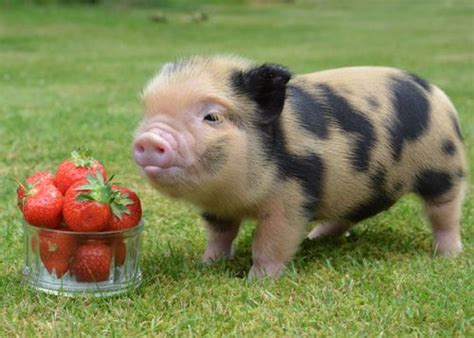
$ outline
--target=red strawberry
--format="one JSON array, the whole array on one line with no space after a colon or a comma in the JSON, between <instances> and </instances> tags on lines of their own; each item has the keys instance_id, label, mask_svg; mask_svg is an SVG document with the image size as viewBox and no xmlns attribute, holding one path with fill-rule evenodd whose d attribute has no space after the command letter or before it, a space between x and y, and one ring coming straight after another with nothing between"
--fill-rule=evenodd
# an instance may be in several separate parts
<instances>
[{"instance_id":1,"label":"red strawberry","mask_svg":"<svg viewBox=\"0 0 474 338\"><path fill-rule=\"evenodd\" d=\"M39 255L42 261L49 273L53 273L53 269L54 269L58 278L60 278L67 272L70 260L77 247L77 243L75 239L72 235L59 232L40 231L38 233L38 237L34 237L31 244L34 251L38 248L37 244L39 239Z\"/></svg>"},{"instance_id":2,"label":"red strawberry","mask_svg":"<svg viewBox=\"0 0 474 338\"><path fill-rule=\"evenodd\" d=\"M45 260L51 257L70 258L74 253L77 247L77 243L75 237L71 234L59 232L40 231L38 235L39 235L39 243L40 257Z\"/></svg>"},{"instance_id":3,"label":"red strawberry","mask_svg":"<svg viewBox=\"0 0 474 338\"><path fill-rule=\"evenodd\" d=\"M109 222L112 214L110 204L113 194L110 182L105 182L100 174L95 177L88 174L87 181L77 182L72 185L67 191L64 199L63 216L68 228L74 231L89 232L95 232L104 230Z\"/></svg>"},{"instance_id":4,"label":"red strawberry","mask_svg":"<svg viewBox=\"0 0 474 338\"><path fill-rule=\"evenodd\" d=\"M89 243L82 246L76 251L76 255L71 268L72 272L76 277L77 281L90 282L100 282L108 279L111 262L111 248L103 243L95 242L93 243Z\"/></svg>"},{"instance_id":5,"label":"red strawberry","mask_svg":"<svg viewBox=\"0 0 474 338\"><path fill-rule=\"evenodd\" d=\"M63 275L69 270L70 260L70 259L59 258L57 257L53 257L51 258L43 261L44 264L47 270L50 274L55 274L57 278L62 278Z\"/></svg>"},{"instance_id":6,"label":"red strawberry","mask_svg":"<svg viewBox=\"0 0 474 338\"><path fill-rule=\"evenodd\" d=\"M63 196L60 192L54 185L44 184L38 184L25 190L22 200L22 211L25 219L29 224L40 227L53 228L57 228L61 225L62 219Z\"/></svg>"},{"instance_id":7,"label":"red strawberry","mask_svg":"<svg viewBox=\"0 0 474 338\"><path fill-rule=\"evenodd\" d=\"M50 172L46 171L41 171L35 173L26 179L27 183L34 184L43 183L55 185L55 178Z\"/></svg>"},{"instance_id":8,"label":"red strawberry","mask_svg":"<svg viewBox=\"0 0 474 338\"><path fill-rule=\"evenodd\" d=\"M134 227L140 222L142 215L141 203L139 198L135 192L127 188L115 185L111 186L115 193L111 206L113 214L107 227L107 230L120 230Z\"/></svg>"},{"instance_id":9,"label":"red strawberry","mask_svg":"<svg viewBox=\"0 0 474 338\"><path fill-rule=\"evenodd\" d=\"M56 173L56 184L59 190L64 194L65 194L69 187L76 182L85 179L88 174L96 175L99 171L105 181L106 177L106 171L102 164L92 157L89 151L80 149L71 153L71 158L62 162L59 166Z\"/></svg>"},{"instance_id":10,"label":"red strawberry","mask_svg":"<svg viewBox=\"0 0 474 338\"><path fill-rule=\"evenodd\" d=\"M115 265L120 266L124 264L126 257L126 252L127 248L122 238L114 238L109 241L112 252L114 253Z\"/></svg>"},{"instance_id":11,"label":"red strawberry","mask_svg":"<svg viewBox=\"0 0 474 338\"><path fill-rule=\"evenodd\" d=\"M115 257L115 263L117 266L121 266L125 263L126 255L127 248L125 243L122 241L120 241L116 243L115 248L115 254L114 259Z\"/></svg>"},{"instance_id":12,"label":"red strawberry","mask_svg":"<svg viewBox=\"0 0 474 338\"><path fill-rule=\"evenodd\" d=\"M111 248L112 256L114 257L115 265L120 266L124 264L126 258L126 254L127 248L122 235L120 234L114 234L113 237L98 240L96 241L107 245Z\"/></svg>"},{"instance_id":13,"label":"red strawberry","mask_svg":"<svg viewBox=\"0 0 474 338\"><path fill-rule=\"evenodd\" d=\"M17 194L18 206L23 211L23 206L25 194L25 191L30 189L34 186L41 184L46 184L55 185L55 179L53 175L49 172L37 172L30 176L26 180L26 184L24 185L17 181L19 186L17 190Z\"/></svg>"}]
</instances>

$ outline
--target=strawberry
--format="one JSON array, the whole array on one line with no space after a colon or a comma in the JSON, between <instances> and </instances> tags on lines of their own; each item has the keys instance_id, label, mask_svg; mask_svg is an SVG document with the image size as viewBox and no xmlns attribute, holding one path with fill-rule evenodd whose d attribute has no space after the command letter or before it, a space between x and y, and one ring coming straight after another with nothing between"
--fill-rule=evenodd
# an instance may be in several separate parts
<instances>
[{"instance_id":1,"label":"strawberry","mask_svg":"<svg viewBox=\"0 0 474 338\"><path fill-rule=\"evenodd\" d=\"M85 179L88 174L96 175L99 171L105 181L106 177L106 171L103 165L91 156L90 151L81 149L71 152L71 158L62 162L59 166L56 173L56 184L59 190L64 194L65 194L69 187L76 182Z\"/></svg>"},{"instance_id":2,"label":"strawberry","mask_svg":"<svg viewBox=\"0 0 474 338\"><path fill-rule=\"evenodd\" d=\"M122 241L118 241L115 245L115 254L114 259L115 257L115 263L117 266L121 266L125 263L126 255L127 248L125 243Z\"/></svg>"},{"instance_id":3,"label":"strawberry","mask_svg":"<svg viewBox=\"0 0 474 338\"><path fill-rule=\"evenodd\" d=\"M48 272L52 274L54 269L57 277L60 278L68 271L69 263L77 247L77 243L74 237L69 234L59 232L39 231L38 233L38 237L33 237L31 245L34 251L36 251L38 247L38 238L39 240L39 255Z\"/></svg>"},{"instance_id":4,"label":"strawberry","mask_svg":"<svg viewBox=\"0 0 474 338\"><path fill-rule=\"evenodd\" d=\"M120 234L113 234L113 237L106 238L102 239L99 239L95 242L99 242L109 246L111 250L112 255L114 258L115 265L119 266L123 265L126 259L126 255L127 247L124 239L122 235Z\"/></svg>"},{"instance_id":5,"label":"strawberry","mask_svg":"<svg viewBox=\"0 0 474 338\"><path fill-rule=\"evenodd\" d=\"M26 190L30 190L34 186L41 184L46 184L55 185L55 179L53 175L49 172L37 172L30 176L26 180L26 184L24 185L18 181L17 182L19 186L17 190L17 194L18 206L22 211L23 209L24 199Z\"/></svg>"},{"instance_id":6,"label":"strawberry","mask_svg":"<svg viewBox=\"0 0 474 338\"><path fill-rule=\"evenodd\" d=\"M111 248L103 243L93 242L80 246L76 252L74 260L71 267L72 272L76 277L77 281L88 282L100 282L108 279L111 262Z\"/></svg>"},{"instance_id":7,"label":"strawberry","mask_svg":"<svg viewBox=\"0 0 474 338\"><path fill-rule=\"evenodd\" d=\"M92 232L101 231L105 229L109 222L112 214L110 204L113 197L112 187L109 181L104 182L102 175L99 174L95 177L89 174L86 181L80 181L73 184L67 191L64 200L63 214L67 227L73 231Z\"/></svg>"},{"instance_id":8,"label":"strawberry","mask_svg":"<svg viewBox=\"0 0 474 338\"><path fill-rule=\"evenodd\" d=\"M33 185L40 184L48 184L55 185L55 178L50 172L44 171L39 171L41 172L37 172L30 176L26 179L26 182Z\"/></svg>"},{"instance_id":9,"label":"strawberry","mask_svg":"<svg viewBox=\"0 0 474 338\"><path fill-rule=\"evenodd\" d=\"M22 199L22 211L25 219L29 224L40 227L51 228L57 228L61 225L62 219L63 196L60 192L54 185L46 184L37 184L33 186L24 187L24 191Z\"/></svg>"},{"instance_id":10,"label":"strawberry","mask_svg":"<svg viewBox=\"0 0 474 338\"><path fill-rule=\"evenodd\" d=\"M116 237L118 238L114 238L109 241L112 252L114 254L115 264L115 265L120 266L124 264L126 257L126 252L127 248L126 245L121 237Z\"/></svg>"},{"instance_id":11,"label":"strawberry","mask_svg":"<svg viewBox=\"0 0 474 338\"><path fill-rule=\"evenodd\" d=\"M45 267L50 274L55 274L57 278L62 278L65 273L69 270L70 260L71 259L66 259L57 257L53 257L51 258L43 261Z\"/></svg>"},{"instance_id":12,"label":"strawberry","mask_svg":"<svg viewBox=\"0 0 474 338\"><path fill-rule=\"evenodd\" d=\"M33 250L37 250L37 243L39 238L39 253L41 258L46 260L51 257L71 258L77 247L77 243L73 235L65 233L60 232L42 231L38 231L38 237L34 237L32 240L32 246Z\"/></svg>"},{"instance_id":13,"label":"strawberry","mask_svg":"<svg viewBox=\"0 0 474 338\"><path fill-rule=\"evenodd\" d=\"M139 198L136 193L129 189L121 186L113 185L114 195L113 200L111 205L113 214L106 229L110 231L131 228L135 226L140 222L142 214L141 203Z\"/></svg>"}]
</instances>

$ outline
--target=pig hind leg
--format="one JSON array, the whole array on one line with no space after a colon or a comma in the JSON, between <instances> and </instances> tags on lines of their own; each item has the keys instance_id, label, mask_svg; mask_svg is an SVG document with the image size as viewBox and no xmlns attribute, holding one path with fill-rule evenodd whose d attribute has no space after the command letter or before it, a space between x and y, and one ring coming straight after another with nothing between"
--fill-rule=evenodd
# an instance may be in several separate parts
<instances>
[{"instance_id":1,"label":"pig hind leg","mask_svg":"<svg viewBox=\"0 0 474 338\"><path fill-rule=\"evenodd\" d=\"M321 238L335 237L339 237L349 230L352 225L351 223L341 222L329 222L323 223L318 225L310 231L310 233L306 236L310 239L313 240Z\"/></svg>"},{"instance_id":2,"label":"pig hind leg","mask_svg":"<svg viewBox=\"0 0 474 338\"><path fill-rule=\"evenodd\" d=\"M463 190L460 186L456 191L454 195L450 194L450 198L445 200L439 199L443 202L437 202L425 200L425 208L427 216L432 226L433 234L434 248L437 253L443 256L455 256L462 251L461 237L460 232L460 221L463 196Z\"/></svg>"}]
</instances>

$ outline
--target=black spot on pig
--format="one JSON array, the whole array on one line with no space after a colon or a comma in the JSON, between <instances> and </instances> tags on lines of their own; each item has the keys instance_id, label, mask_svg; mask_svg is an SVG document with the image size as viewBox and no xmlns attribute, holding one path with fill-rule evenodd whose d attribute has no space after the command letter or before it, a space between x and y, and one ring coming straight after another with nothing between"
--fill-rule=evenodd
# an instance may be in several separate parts
<instances>
[{"instance_id":1,"label":"black spot on pig","mask_svg":"<svg viewBox=\"0 0 474 338\"><path fill-rule=\"evenodd\" d=\"M322 192L322 182L324 175L324 166L320 157L315 154L309 154L303 157L295 155L289 153L281 125L281 120L277 120L271 127L270 133L261 128L260 133L268 161L277 166L280 178L281 180L294 179L299 183L306 194L304 208L307 214L308 219L313 218L317 208Z\"/></svg>"},{"instance_id":2,"label":"black spot on pig","mask_svg":"<svg viewBox=\"0 0 474 338\"><path fill-rule=\"evenodd\" d=\"M428 169L421 172L417 175L414 188L414 192L415 192L427 200L431 200L435 199L439 197L450 190L453 184L452 182L452 178L450 174L442 171Z\"/></svg>"},{"instance_id":3,"label":"black spot on pig","mask_svg":"<svg viewBox=\"0 0 474 338\"><path fill-rule=\"evenodd\" d=\"M450 155L454 155L456 152L456 147L454 143L450 140L445 140L442 144L442 150L445 154Z\"/></svg>"},{"instance_id":4,"label":"black spot on pig","mask_svg":"<svg viewBox=\"0 0 474 338\"><path fill-rule=\"evenodd\" d=\"M199 161L202 166L205 167L205 172L212 174L216 174L223 166L228 159L228 152L229 142L226 138L222 138L211 144L207 148L204 153L200 158Z\"/></svg>"},{"instance_id":5,"label":"black spot on pig","mask_svg":"<svg viewBox=\"0 0 474 338\"><path fill-rule=\"evenodd\" d=\"M372 196L365 202L359 205L346 215L345 219L346 219L354 223L356 223L375 215L391 207L395 202L395 201L387 192L385 188L386 177L385 170L379 168L371 177Z\"/></svg>"},{"instance_id":6,"label":"black spot on pig","mask_svg":"<svg viewBox=\"0 0 474 338\"><path fill-rule=\"evenodd\" d=\"M324 171L323 162L319 156L313 154L303 157L299 157L291 156L281 161L280 165L284 172L285 176L297 179L300 183L306 194L304 207L309 218L313 218L315 214L322 191L322 180Z\"/></svg>"},{"instance_id":7,"label":"black spot on pig","mask_svg":"<svg viewBox=\"0 0 474 338\"><path fill-rule=\"evenodd\" d=\"M393 191L396 193L398 193L402 192L404 186L402 182L400 181L399 181L395 183L393 187Z\"/></svg>"},{"instance_id":8,"label":"black spot on pig","mask_svg":"<svg viewBox=\"0 0 474 338\"><path fill-rule=\"evenodd\" d=\"M306 202L304 206L310 218L314 214L320 199L324 168L321 158L315 154L309 154L303 157L290 154L286 142L279 117L282 110L286 96L286 85L291 75L285 68L275 65L263 65L245 73L239 72L232 76L232 83L238 95L245 95L257 103L257 124L254 128L258 135L269 165L276 165L281 180L295 179L306 193Z\"/></svg>"},{"instance_id":9,"label":"black spot on pig","mask_svg":"<svg viewBox=\"0 0 474 338\"><path fill-rule=\"evenodd\" d=\"M380 106L380 104L377 99L373 96L366 96L365 99L370 108L376 110L374 109L378 109Z\"/></svg>"},{"instance_id":10,"label":"black spot on pig","mask_svg":"<svg viewBox=\"0 0 474 338\"><path fill-rule=\"evenodd\" d=\"M427 98L423 90L412 81L398 78L391 78L390 88L392 93L392 102L394 113L391 123L388 128L391 139L391 145L393 158L397 161L400 160L404 145L407 141L411 141L415 140L419 137L427 130L429 122L429 112L430 106Z\"/></svg>"},{"instance_id":11,"label":"black spot on pig","mask_svg":"<svg viewBox=\"0 0 474 338\"><path fill-rule=\"evenodd\" d=\"M286 95L286 83L291 79L291 74L285 67L274 64L265 64L245 72L240 71L236 72L232 75L231 80L233 86L239 94L244 94L250 97L258 105L259 109L258 122L263 125L269 124L278 119L282 111Z\"/></svg>"},{"instance_id":12,"label":"black spot on pig","mask_svg":"<svg viewBox=\"0 0 474 338\"><path fill-rule=\"evenodd\" d=\"M409 78L412 81L416 83L422 87L428 92L432 91L431 90L431 86L428 82L417 75L412 73L406 72L406 74Z\"/></svg>"},{"instance_id":13,"label":"black spot on pig","mask_svg":"<svg viewBox=\"0 0 474 338\"><path fill-rule=\"evenodd\" d=\"M287 91L288 101L291 107L296 114L301 126L318 137L324 139L328 137L328 127L329 119L325 114L320 104L315 99L315 98L301 88L294 86L288 86Z\"/></svg>"},{"instance_id":14,"label":"black spot on pig","mask_svg":"<svg viewBox=\"0 0 474 338\"><path fill-rule=\"evenodd\" d=\"M354 135L356 139L353 151L351 155L351 160L354 167L360 171L364 171L368 169L369 165L371 151L375 143L375 134L373 126L368 119L363 116L360 112L350 105L346 99L336 93L328 86L320 83L317 87L320 99L324 101L324 105L326 112L335 123L343 130Z\"/></svg>"},{"instance_id":15,"label":"black spot on pig","mask_svg":"<svg viewBox=\"0 0 474 338\"><path fill-rule=\"evenodd\" d=\"M203 219L207 221L210 226L211 226L217 231L225 232L226 231L237 222L232 219L222 218L214 214L206 212L205 211L202 215Z\"/></svg>"},{"instance_id":16,"label":"black spot on pig","mask_svg":"<svg viewBox=\"0 0 474 338\"><path fill-rule=\"evenodd\" d=\"M461 131L458 121L458 120L454 114L451 114L451 121L453 125L453 127L459 139L459 140L463 141L463 137Z\"/></svg>"}]
</instances>

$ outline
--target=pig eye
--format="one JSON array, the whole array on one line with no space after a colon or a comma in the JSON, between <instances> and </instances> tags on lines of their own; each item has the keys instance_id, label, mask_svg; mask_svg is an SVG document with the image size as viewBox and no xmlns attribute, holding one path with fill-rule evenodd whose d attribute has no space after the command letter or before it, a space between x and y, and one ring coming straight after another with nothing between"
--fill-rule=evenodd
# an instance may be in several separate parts
<instances>
[{"instance_id":1,"label":"pig eye","mask_svg":"<svg viewBox=\"0 0 474 338\"><path fill-rule=\"evenodd\" d=\"M219 115L217 114L212 113L210 114L205 115L204 120L212 124L215 124L221 122L221 119Z\"/></svg>"}]
</instances>

